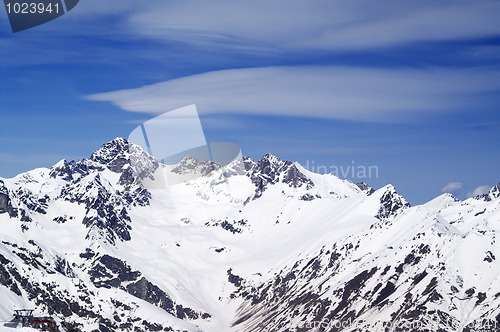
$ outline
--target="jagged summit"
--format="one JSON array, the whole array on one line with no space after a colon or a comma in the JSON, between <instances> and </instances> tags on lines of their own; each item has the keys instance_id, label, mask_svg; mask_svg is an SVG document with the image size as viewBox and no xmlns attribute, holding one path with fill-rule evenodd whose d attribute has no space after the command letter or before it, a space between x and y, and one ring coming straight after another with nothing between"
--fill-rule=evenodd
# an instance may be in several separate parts
<instances>
[{"instance_id":1,"label":"jagged summit","mask_svg":"<svg viewBox=\"0 0 500 332\"><path fill-rule=\"evenodd\" d=\"M151 177L159 166L159 162L140 147L119 137L103 145L91 155L89 159L84 159L76 161L70 161L62 160L50 168L50 176L53 178L58 178L70 181L82 178L94 172L98 172L107 169L112 172L120 174L119 182L121 185L128 186L135 184L146 178Z\"/></svg>"},{"instance_id":2,"label":"jagged summit","mask_svg":"<svg viewBox=\"0 0 500 332\"><path fill-rule=\"evenodd\" d=\"M101 171L107 168L116 173L121 172L130 164L130 152L131 144L123 138L118 137L104 144L91 155L89 159L85 159L74 161L61 160L50 168L50 176L54 178L60 178L69 181L74 180L87 175L93 171Z\"/></svg>"},{"instance_id":3,"label":"jagged summit","mask_svg":"<svg viewBox=\"0 0 500 332\"><path fill-rule=\"evenodd\" d=\"M269 186L280 182L286 184L290 187L296 188L304 186L308 189L314 187L313 181L300 171L295 164L289 161L283 160L269 153L256 162L247 158L245 162L245 166L248 175L256 187L255 196L256 198L260 197Z\"/></svg>"},{"instance_id":4,"label":"jagged summit","mask_svg":"<svg viewBox=\"0 0 500 332\"><path fill-rule=\"evenodd\" d=\"M492 187L491 188L488 192L488 193L477 195L473 197L472 198L472 199L477 200L491 201L496 199L500 197L500 183L498 183L498 184Z\"/></svg>"},{"instance_id":5,"label":"jagged summit","mask_svg":"<svg viewBox=\"0 0 500 332\"><path fill-rule=\"evenodd\" d=\"M410 205L403 196L399 195L393 185L389 184L379 190L383 193L380 199L381 206L377 215L378 218L383 219L393 216L399 212L405 209L410 207Z\"/></svg>"},{"instance_id":6,"label":"jagged summit","mask_svg":"<svg viewBox=\"0 0 500 332\"><path fill-rule=\"evenodd\" d=\"M500 183L499 183L491 189L490 194L494 195L495 197L499 197L500 195Z\"/></svg>"},{"instance_id":7,"label":"jagged summit","mask_svg":"<svg viewBox=\"0 0 500 332\"><path fill-rule=\"evenodd\" d=\"M270 164L274 164L277 165L285 163L290 163L289 161L283 160L280 158L271 153L267 153L263 155L259 161L262 162L266 162Z\"/></svg>"},{"instance_id":8,"label":"jagged summit","mask_svg":"<svg viewBox=\"0 0 500 332\"><path fill-rule=\"evenodd\" d=\"M93 172L107 169L120 175L119 183L126 186L140 183L143 179L152 178L160 163L140 147L120 137L118 137L104 144L87 159L69 162L65 160L60 161L50 169L50 177L71 181L84 177ZM193 175L207 177L224 168L225 176L246 174L256 187L254 198L260 197L267 188L277 183L282 183L292 188L299 188L303 187L308 190L313 188L316 184L302 167L296 163L282 159L269 152L256 161L248 157L243 157L242 166L240 160L224 167L219 164L210 160L199 160L190 156L186 156L178 163L170 167L170 172L181 175ZM360 189L366 194L370 194L374 190L366 185L367 190ZM306 196L313 199L316 195Z\"/></svg>"},{"instance_id":9,"label":"jagged summit","mask_svg":"<svg viewBox=\"0 0 500 332\"><path fill-rule=\"evenodd\" d=\"M498 183L498 184L492 187L487 195L490 200L494 200L495 199L500 198L500 183Z\"/></svg>"},{"instance_id":10,"label":"jagged summit","mask_svg":"<svg viewBox=\"0 0 500 332\"><path fill-rule=\"evenodd\" d=\"M105 144L99 149L91 155L90 159L93 161L105 166L111 171L117 173L126 173L120 181L124 184L130 184L136 179L142 179L151 176L159 166L159 162L154 157L150 155L139 146L129 142L125 139L119 137Z\"/></svg>"},{"instance_id":11,"label":"jagged summit","mask_svg":"<svg viewBox=\"0 0 500 332\"><path fill-rule=\"evenodd\" d=\"M90 160L91 160L102 165L106 165L111 171L116 172L120 172L126 164L130 164L129 158L130 159L132 145L125 138L118 137L104 144L97 150L91 155Z\"/></svg>"},{"instance_id":12,"label":"jagged summit","mask_svg":"<svg viewBox=\"0 0 500 332\"><path fill-rule=\"evenodd\" d=\"M178 163L171 169L171 171L178 174L182 174L193 173L198 174L202 176L207 176L213 173L213 172L222 168L220 164L211 160L205 160L201 161L195 158L190 156L186 156Z\"/></svg>"}]
</instances>

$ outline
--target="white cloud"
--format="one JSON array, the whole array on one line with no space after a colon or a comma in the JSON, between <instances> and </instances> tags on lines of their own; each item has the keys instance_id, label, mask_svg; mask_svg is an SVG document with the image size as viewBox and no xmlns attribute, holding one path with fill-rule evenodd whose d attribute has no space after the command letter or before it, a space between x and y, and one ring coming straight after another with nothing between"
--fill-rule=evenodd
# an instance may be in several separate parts
<instances>
[{"instance_id":1,"label":"white cloud","mask_svg":"<svg viewBox=\"0 0 500 332\"><path fill-rule=\"evenodd\" d=\"M467 196L469 198L489 193L489 192L491 188L490 186L484 185L485 186L480 186L474 189L473 191L468 193Z\"/></svg>"},{"instance_id":2,"label":"white cloud","mask_svg":"<svg viewBox=\"0 0 500 332\"><path fill-rule=\"evenodd\" d=\"M440 112L459 110L476 105L477 101L474 96L500 87L500 73L490 70L446 70L378 69L323 66L319 67L276 67L224 70L184 77L134 89L130 89L91 95L89 99L99 101L108 101L127 111L159 114L195 103L200 114L229 113L311 117L363 121L400 122Z\"/></svg>"},{"instance_id":3,"label":"white cloud","mask_svg":"<svg viewBox=\"0 0 500 332\"><path fill-rule=\"evenodd\" d=\"M444 193L455 193L459 191L463 188L463 184L460 182L451 182L447 184L440 190Z\"/></svg>"},{"instance_id":4,"label":"white cloud","mask_svg":"<svg viewBox=\"0 0 500 332\"><path fill-rule=\"evenodd\" d=\"M84 0L63 19L44 25L28 40L37 46L37 64L55 58L49 48L44 50L47 40L59 44L61 35L73 39L80 34L88 38L93 35L98 40L142 40L146 38L166 42L172 53L178 52L180 56L189 57L177 42L230 54L234 51L250 54L258 53L283 55L289 52L343 51L375 49L418 42L481 38L498 35L498 14L500 10L500 2L488 0L465 0L447 1L421 0L417 1L383 0L376 1L366 0L259 0L245 1L223 0L186 0L178 1L150 0L146 1L126 0ZM103 54L95 54L96 60L105 61L111 52L116 58L121 55L118 48L101 45ZM65 50L63 54L58 50L59 58L84 59L87 53ZM1 49L19 48L9 39L0 37ZM28 57L14 62L21 64L36 61ZM21 49L32 49L23 45Z\"/></svg>"},{"instance_id":5,"label":"white cloud","mask_svg":"<svg viewBox=\"0 0 500 332\"><path fill-rule=\"evenodd\" d=\"M63 33L81 31L110 37L108 29L102 29L102 21L112 25L113 35L127 35L167 41L179 41L183 43L221 48L271 52L287 50L346 50L376 48L415 42L478 38L498 35L498 13L500 9L500 2L488 0L460 0L439 2L432 0L406 1L396 0L272 0L235 1L231 0L188 0L176 1L154 0L143 1L125 0L85 0L69 13L71 19L64 20L74 28L54 33Z\"/></svg>"},{"instance_id":6,"label":"white cloud","mask_svg":"<svg viewBox=\"0 0 500 332\"><path fill-rule=\"evenodd\" d=\"M279 49L315 49L330 50L361 49L388 46L411 42L444 40L490 36L498 34L498 12L500 12L500 2L487 0L438 2L429 0L415 1L386 0L374 2L367 0L315 0L301 1L279 0L272 1L264 0L243 1L223 0L185 0L181 1L148 1L149 4L132 12L127 21L129 29L139 35L166 40L176 40L193 44L214 45L218 47L233 47L274 50Z\"/></svg>"}]
</instances>

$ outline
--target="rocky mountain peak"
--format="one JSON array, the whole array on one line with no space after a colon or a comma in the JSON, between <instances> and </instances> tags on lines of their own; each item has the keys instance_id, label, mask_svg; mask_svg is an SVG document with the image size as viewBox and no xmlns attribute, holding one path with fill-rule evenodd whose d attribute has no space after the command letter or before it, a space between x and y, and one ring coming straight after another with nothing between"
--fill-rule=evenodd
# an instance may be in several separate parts
<instances>
[{"instance_id":1,"label":"rocky mountain peak","mask_svg":"<svg viewBox=\"0 0 500 332\"><path fill-rule=\"evenodd\" d=\"M286 163L291 163L280 158L276 156L271 153L267 153L261 157L260 162L271 164L275 164L276 165Z\"/></svg>"},{"instance_id":2,"label":"rocky mountain peak","mask_svg":"<svg viewBox=\"0 0 500 332\"><path fill-rule=\"evenodd\" d=\"M275 183L279 175L285 170L292 164L290 161L283 160L273 155L268 153L263 156L256 164L254 168L254 172L259 173L262 177L267 178L270 182Z\"/></svg>"},{"instance_id":3,"label":"rocky mountain peak","mask_svg":"<svg viewBox=\"0 0 500 332\"><path fill-rule=\"evenodd\" d=\"M128 186L137 183L146 178L151 177L159 166L159 162L153 157L146 152L139 146L132 143L123 138L119 137L111 141L106 143L91 155L90 160L100 165L104 166L111 171L115 173L121 173L119 183Z\"/></svg>"},{"instance_id":4,"label":"rocky mountain peak","mask_svg":"<svg viewBox=\"0 0 500 332\"><path fill-rule=\"evenodd\" d=\"M220 164L211 160L207 160L201 161L191 156L185 156L171 171L178 174L186 174L190 173L195 174L199 174L202 176L208 176L213 172L222 168Z\"/></svg>"},{"instance_id":5,"label":"rocky mountain peak","mask_svg":"<svg viewBox=\"0 0 500 332\"><path fill-rule=\"evenodd\" d=\"M53 178L59 178L68 181L76 180L89 174L93 171L101 171L107 168L113 172L118 173L124 172L131 164L131 156L134 154L147 160L147 154L139 147L133 145L123 138L118 137L104 144L90 156L90 159L84 159L76 161L70 161L62 160L51 167L49 175Z\"/></svg>"},{"instance_id":6,"label":"rocky mountain peak","mask_svg":"<svg viewBox=\"0 0 500 332\"><path fill-rule=\"evenodd\" d=\"M488 194L489 198L493 200L494 199L496 199L500 197L500 184L499 182L496 186L492 187Z\"/></svg>"},{"instance_id":7,"label":"rocky mountain peak","mask_svg":"<svg viewBox=\"0 0 500 332\"><path fill-rule=\"evenodd\" d=\"M478 200L491 201L496 199L500 197L500 183L491 188L488 193L478 195L473 197L474 199Z\"/></svg>"},{"instance_id":8,"label":"rocky mountain peak","mask_svg":"<svg viewBox=\"0 0 500 332\"><path fill-rule=\"evenodd\" d=\"M90 159L93 161L106 166L112 171L118 173L122 171L126 165L130 165L130 159L131 145L128 141L123 138L118 137L113 140L108 142L103 145L96 151L91 155Z\"/></svg>"},{"instance_id":9,"label":"rocky mountain peak","mask_svg":"<svg viewBox=\"0 0 500 332\"><path fill-rule=\"evenodd\" d=\"M299 170L295 164L289 161L283 160L271 154L265 154L256 164L253 160L247 159L244 161L245 165L245 169L248 169L247 174L256 186L255 194L254 198L259 198L269 185L273 185L280 182L288 184L290 187L297 188L304 185L311 189L315 184L306 175Z\"/></svg>"},{"instance_id":10,"label":"rocky mountain peak","mask_svg":"<svg viewBox=\"0 0 500 332\"><path fill-rule=\"evenodd\" d=\"M384 191L380 199L380 208L376 217L380 219L385 219L395 215L399 212L406 208L410 207L410 205L403 196L399 195L396 190L394 186L388 185L379 190L384 190Z\"/></svg>"}]
</instances>

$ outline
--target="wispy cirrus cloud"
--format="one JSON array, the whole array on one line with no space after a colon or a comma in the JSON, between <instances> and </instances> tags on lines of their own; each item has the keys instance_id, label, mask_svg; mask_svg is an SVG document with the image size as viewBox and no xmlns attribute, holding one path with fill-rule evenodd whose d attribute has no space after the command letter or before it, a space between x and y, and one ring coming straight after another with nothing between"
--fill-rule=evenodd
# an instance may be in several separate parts
<instances>
[{"instance_id":1,"label":"wispy cirrus cloud","mask_svg":"<svg viewBox=\"0 0 500 332\"><path fill-rule=\"evenodd\" d=\"M71 38L71 42L78 42L75 36L95 37L95 40L106 40L93 61L120 58L119 49L108 47L109 41L124 40L149 40L166 43L169 48L168 52L184 54L181 44L221 53L272 54L285 55L289 52L315 52L319 51L340 53L354 51L363 51L426 42L481 38L500 35L497 22L500 2L489 0L436 2L429 0L415 1L383 0L375 2L368 0L320 0L298 1L282 0L268 1L264 0L244 1L216 0L211 1L195 0L171 1L158 0L138 1L124 0L119 3L109 0L86 0L63 19L55 21L25 35L27 45L19 46L9 38L0 37L0 44L6 48L19 47L29 54L35 50L39 53L38 63L47 62L54 54L50 51L60 45L60 38ZM67 58L84 60L89 54L81 55L72 48L60 54L60 61ZM478 50L474 47L467 55L474 58ZM35 59L26 57L14 63L19 64ZM490 58L496 54L493 49L489 49ZM153 57L157 57L154 51L150 50ZM0 11L0 18L6 14ZM105 21L106 29L102 28Z\"/></svg>"},{"instance_id":2,"label":"wispy cirrus cloud","mask_svg":"<svg viewBox=\"0 0 500 332\"><path fill-rule=\"evenodd\" d=\"M499 35L498 22L499 2L491 0L463 0L440 2L429 0L414 1L384 0L375 2L368 0L311 0L305 1L273 0L234 1L230 0L193 0L173 1L155 0L141 1L124 0L119 3L109 0L85 0L65 20L43 28L55 35L82 33L108 38L114 35L147 38L170 42L174 41L194 45L238 50L276 52L290 50L306 51L311 50L341 51L377 48L417 42L480 38ZM113 34L109 35L109 29L102 29L100 24L91 24L104 21L113 28Z\"/></svg>"},{"instance_id":3,"label":"wispy cirrus cloud","mask_svg":"<svg viewBox=\"0 0 500 332\"><path fill-rule=\"evenodd\" d=\"M413 2L396 0L376 1L360 0L348 1L340 0L334 1L328 0L292 1L286 0L268 1L264 0L242 1L219 0L219 1L188 0L175 2L153 1L143 8L132 13L127 20L127 24L136 34L157 39L174 40L195 44L245 48L268 49L339 50L376 48L412 42L450 40L465 38L476 38L498 35L498 13L500 9L500 2L487 0L440 2L426 0Z\"/></svg>"},{"instance_id":4,"label":"wispy cirrus cloud","mask_svg":"<svg viewBox=\"0 0 500 332\"><path fill-rule=\"evenodd\" d=\"M401 122L441 112L463 110L478 103L475 96L500 88L500 73L488 70L456 70L434 69L424 70L402 69L382 69L321 66L319 67L273 67L226 70L205 73L171 80L134 89L130 89L91 95L89 99L97 101L108 101L127 111L157 114L195 103L201 114L240 114L292 116L378 122Z\"/></svg>"}]
</instances>

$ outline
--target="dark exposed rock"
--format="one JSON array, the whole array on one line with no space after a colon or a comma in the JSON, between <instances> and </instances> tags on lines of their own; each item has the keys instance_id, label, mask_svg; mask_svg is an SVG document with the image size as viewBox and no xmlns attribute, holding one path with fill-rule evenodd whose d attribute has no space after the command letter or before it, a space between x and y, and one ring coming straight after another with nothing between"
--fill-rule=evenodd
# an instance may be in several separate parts
<instances>
[{"instance_id":1,"label":"dark exposed rock","mask_svg":"<svg viewBox=\"0 0 500 332\"><path fill-rule=\"evenodd\" d=\"M55 270L65 276L69 278L74 278L77 276L76 275L68 262L63 258L59 256L56 256L55 261Z\"/></svg>"},{"instance_id":2,"label":"dark exposed rock","mask_svg":"<svg viewBox=\"0 0 500 332\"><path fill-rule=\"evenodd\" d=\"M374 275L377 269L373 268L370 270L365 270L358 274L353 278L351 280L347 281L344 287L342 297L340 302L337 307L333 312L335 314L344 311L344 312L349 309L349 300L354 296L360 293L361 289L367 281L369 279Z\"/></svg>"},{"instance_id":3,"label":"dark exposed rock","mask_svg":"<svg viewBox=\"0 0 500 332\"><path fill-rule=\"evenodd\" d=\"M126 287L127 292L136 297L146 301L159 307L172 314L176 315L174 303L170 297L163 291L158 287L147 280L147 279L143 277L137 281L133 283L128 284Z\"/></svg>"},{"instance_id":4,"label":"dark exposed rock","mask_svg":"<svg viewBox=\"0 0 500 332\"><path fill-rule=\"evenodd\" d=\"M199 313L194 310L175 303L166 292L146 279L140 271L134 270L127 264L123 261L114 257L107 255L102 255L95 263L93 267L89 272L90 277L95 286L101 288L117 288L125 290L130 294L138 298L157 306L181 319L197 319L201 317L203 313Z\"/></svg>"},{"instance_id":5,"label":"dark exposed rock","mask_svg":"<svg viewBox=\"0 0 500 332\"><path fill-rule=\"evenodd\" d=\"M367 184L363 182L360 182L356 183L356 186L368 196L374 193L375 191L375 189L367 185Z\"/></svg>"},{"instance_id":6,"label":"dark exposed rock","mask_svg":"<svg viewBox=\"0 0 500 332\"><path fill-rule=\"evenodd\" d=\"M84 159L79 161L72 161L68 162L64 160L55 165L50 169L49 176L53 178L66 180L67 181L74 181L86 176L93 172L98 171L104 170L104 167L88 159Z\"/></svg>"},{"instance_id":7,"label":"dark exposed rock","mask_svg":"<svg viewBox=\"0 0 500 332\"><path fill-rule=\"evenodd\" d=\"M379 219L385 219L396 214L400 211L410 206L402 196L398 195L394 188L390 187L380 198L380 208L376 217Z\"/></svg>"},{"instance_id":8,"label":"dark exposed rock","mask_svg":"<svg viewBox=\"0 0 500 332\"><path fill-rule=\"evenodd\" d=\"M17 209L13 207L11 199L9 195L9 191L6 187L4 181L0 179L0 214L7 213L12 218L13 218L17 217L18 213Z\"/></svg>"},{"instance_id":9,"label":"dark exposed rock","mask_svg":"<svg viewBox=\"0 0 500 332\"><path fill-rule=\"evenodd\" d=\"M68 219L67 216L59 216L54 218L53 217L53 221L59 224L63 224L63 223L67 222Z\"/></svg>"},{"instance_id":10,"label":"dark exposed rock","mask_svg":"<svg viewBox=\"0 0 500 332\"><path fill-rule=\"evenodd\" d=\"M489 192L488 193L479 195L474 197L474 199L479 200L483 200L488 202L496 199L500 198L500 183L498 183L498 184L491 188Z\"/></svg>"},{"instance_id":11,"label":"dark exposed rock","mask_svg":"<svg viewBox=\"0 0 500 332\"><path fill-rule=\"evenodd\" d=\"M130 143L126 140L122 138L118 138L106 143L99 149L92 154L90 158L92 161L105 166L113 172L117 173L121 173L126 165L130 165L128 156L129 154Z\"/></svg>"},{"instance_id":12,"label":"dark exposed rock","mask_svg":"<svg viewBox=\"0 0 500 332\"><path fill-rule=\"evenodd\" d=\"M379 295L373 304L376 305L378 305L379 304L389 296L395 292L396 288L394 284L393 283L389 281L384 288L380 291Z\"/></svg>"},{"instance_id":13,"label":"dark exposed rock","mask_svg":"<svg viewBox=\"0 0 500 332\"><path fill-rule=\"evenodd\" d=\"M92 281L96 287L113 288L119 288L123 282L132 281L136 281L140 277L141 273L138 271L134 271L123 261L108 255L104 255L95 262L93 268L89 272Z\"/></svg>"},{"instance_id":14,"label":"dark exposed rock","mask_svg":"<svg viewBox=\"0 0 500 332\"><path fill-rule=\"evenodd\" d=\"M227 272L228 277L228 281L234 285L234 286L238 288L242 286L243 279L240 277L232 273L232 269L229 269Z\"/></svg>"},{"instance_id":15,"label":"dark exposed rock","mask_svg":"<svg viewBox=\"0 0 500 332\"><path fill-rule=\"evenodd\" d=\"M6 287L16 294L20 296L22 295L20 290L17 284L9 272L8 269L13 269L13 263L2 255L0 253L0 284Z\"/></svg>"},{"instance_id":16,"label":"dark exposed rock","mask_svg":"<svg viewBox=\"0 0 500 332\"><path fill-rule=\"evenodd\" d=\"M94 251L92 249L88 248L85 249L87 250L83 253L82 253L79 255L80 257L88 260L92 258L96 255Z\"/></svg>"},{"instance_id":17,"label":"dark exposed rock","mask_svg":"<svg viewBox=\"0 0 500 332\"><path fill-rule=\"evenodd\" d=\"M114 244L116 239L124 241L130 240L131 220L126 209L127 201L121 196L108 190L98 174L92 180L85 183L67 184L61 191L61 197L66 200L75 203L84 204L86 207L86 214L81 222L89 229L89 235L92 230L100 234L110 243Z\"/></svg>"},{"instance_id":18,"label":"dark exposed rock","mask_svg":"<svg viewBox=\"0 0 500 332\"><path fill-rule=\"evenodd\" d=\"M224 221L216 220L212 220L212 222L209 222L205 223L205 226L217 226L222 228L227 231L232 233L233 234L242 233L243 231L243 227L247 225L248 221L243 219L238 221L234 220L222 220Z\"/></svg>"},{"instance_id":19,"label":"dark exposed rock","mask_svg":"<svg viewBox=\"0 0 500 332\"><path fill-rule=\"evenodd\" d=\"M19 203L19 205L23 206L26 211L30 211L41 214L46 214L46 210L48 207L48 203L51 199L46 195L42 196L38 196L33 193L28 189L24 188L20 188L15 191L15 196Z\"/></svg>"},{"instance_id":20,"label":"dark exposed rock","mask_svg":"<svg viewBox=\"0 0 500 332\"><path fill-rule=\"evenodd\" d=\"M315 196L312 195L308 193L306 194L305 194L299 198L300 200L307 201L311 201L315 199Z\"/></svg>"},{"instance_id":21,"label":"dark exposed rock","mask_svg":"<svg viewBox=\"0 0 500 332\"><path fill-rule=\"evenodd\" d=\"M499 183L493 187L492 188L489 193L488 195L491 200L492 200L500 198L500 183Z\"/></svg>"},{"instance_id":22,"label":"dark exposed rock","mask_svg":"<svg viewBox=\"0 0 500 332\"><path fill-rule=\"evenodd\" d=\"M121 173L119 184L124 185L140 184L142 180L148 178L153 179L153 174L159 166L159 162L139 147L122 138L117 138L105 144L98 150L92 154L90 159L94 162L107 168L114 173Z\"/></svg>"},{"instance_id":23,"label":"dark exposed rock","mask_svg":"<svg viewBox=\"0 0 500 332\"><path fill-rule=\"evenodd\" d=\"M216 171L221 169L222 165L216 162L209 160L200 161L195 158L189 156L184 158L173 168L172 167L172 172L179 174L185 174L189 173L193 174L194 173L199 174L202 176L208 176Z\"/></svg>"},{"instance_id":24,"label":"dark exposed rock","mask_svg":"<svg viewBox=\"0 0 500 332\"><path fill-rule=\"evenodd\" d=\"M486 300L487 296L485 292L479 292L477 296L478 300L476 302L476 306L480 304L485 300Z\"/></svg>"},{"instance_id":25,"label":"dark exposed rock","mask_svg":"<svg viewBox=\"0 0 500 332\"><path fill-rule=\"evenodd\" d=\"M422 281L428 274L427 271L424 271L420 273L415 276L413 281L413 285L415 285Z\"/></svg>"},{"instance_id":26,"label":"dark exposed rock","mask_svg":"<svg viewBox=\"0 0 500 332\"><path fill-rule=\"evenodd\" d=\"M487 262L489 263L493 263L492 262L497 259L496 258L494 254L490 251L487 251L486 254L485 258L482 260Z\"/></svg>"},{"instance_id":27,"label":"dark exposed rock","mask_svg":"<svg viewBox=\"0 0 500 332\"><path fill-rule=\"evenodd\" d=\"M247 175L256 187L255 192L254 199L261 197L263 193L269 186L280 182L285 183L292 188L297 188L305 186L309 189L313 187L315 184L300 171L295 164L289 161L284 161L270 154L266 154L256 163L247 158L244 160L247 171Z\"/></svg>"},{"instance_id":28,"label":"dark exposed rock","mask_svg":"<svg viewBox=\"0 0 500 332\"><path fill-rule=\"evenodd\" d=\"M470 298L471 297L475 294L475 290L474 288L470 288L465 291L465 295Z\"/></svg>"}]
</instances>

